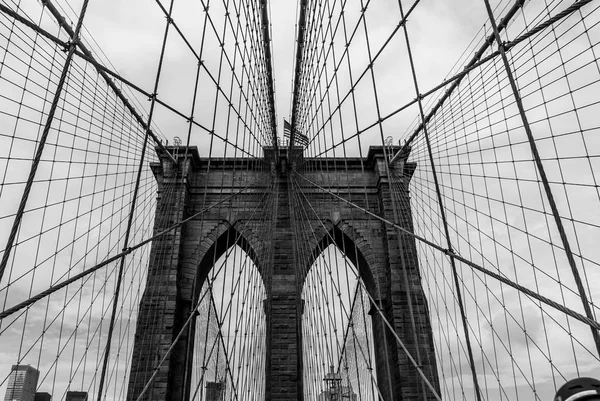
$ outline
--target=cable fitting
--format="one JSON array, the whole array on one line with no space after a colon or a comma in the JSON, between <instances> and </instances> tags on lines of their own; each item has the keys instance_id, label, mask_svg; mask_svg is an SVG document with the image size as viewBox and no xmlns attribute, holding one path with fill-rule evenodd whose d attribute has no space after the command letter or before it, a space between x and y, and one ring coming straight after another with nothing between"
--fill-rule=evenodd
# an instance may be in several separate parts
<instances>
[{"instance_id":1,"label":"cable fitting","mask_svg":"<svg viewBox=\"0 0 600 401\"><path fill-rule=\"evenodd\" d=\"M450 248L451 249L446 249L442 252L446 255L449 256L456 256L456 254L454 250Z\"/></svg>"},{"instance_id":2,"label":"cable fitting","mask_svg":"<svg viewBox=\"0 0 600 401\"><path fill-rule=\"evenodd\" d=\"M81 41L81 37L78 35L70 40L70 46L76 47Z\"/></svg>"}]
</instances>

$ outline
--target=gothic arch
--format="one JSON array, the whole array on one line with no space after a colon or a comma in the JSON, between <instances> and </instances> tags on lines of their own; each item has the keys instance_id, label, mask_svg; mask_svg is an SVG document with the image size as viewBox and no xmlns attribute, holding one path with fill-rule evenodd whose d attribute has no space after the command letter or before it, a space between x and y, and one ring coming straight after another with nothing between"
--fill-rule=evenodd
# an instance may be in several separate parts
<instances>
[{"instance_id":1,"label":"gothic arch","mask_svg":"<svg viewBox=\"0 0 600 401\"><path fill-rule=\"evenodd\" d=\"M238 245L250 258L260 274L263 285L266 291L264 270L265 262L262 257L263 253L263 246L245 220L238 220L231 223L226 220L219 220L209 232L201 240L194 253L196 281L192 305L197 303L205 281L218 260L233 246ZM191 326L189 339L190 345L186 344L186 354L190 354L185 361L186 369L180 373L186 376L186 380L181 387L184 395L182 399L186 400L190 399L192 378L191 374L194 361L190 351L198 345L195 341L196 323L197 316L194 316ZM176 370L180 367L176 366L172 370Z\"/></svg>"},{"instance_id":2,"label":"gothic arch","mask_svg":"<svg viewBox=\"0 0 600 401\"><path fill-rule=\"evenodd\" d=\"M383 399L389 400L398 399L393 388L399 383L400 379L397 373L398 359L395 340L385 327L381 316L373 308L373 300L383 312L388 320L390 319L388 307L386 300L387 295L381 283L387 279L381 262L376 259L372 248L372 244L351 225L347 221L339 220L335 222L328 220L318 229L314 231L314 238L307 246L310 250L306 268L303 273L301 289L304 289L304 282L318 257L333 243L357 269L360 277L364 283L368 293L373 299L368 301L371 307L368 313L372 316L367 323L372 341L373 362L378 383L382 386ZM372 242L377 238L370 238Z\"/></svg>"},{"instance_id":3,"label":"gothic arch","mask_svg":"<svg viewBox=\"0 0 600 401\"><path fill-rule=\"evenodd\" d=\"M321 254L329 245L334 244L354 265L357 269L370 294L377 298L376 273L378 266L371 248L367 241L348 223L342 220L335 223L330 220L326 220L325 227L322 226L315 230L315 234L309 244L310 250L308 254L307 264L303 270L302 282L300 288L303 288L305 280L313 264Z\"/></svg>"},{"instance_id":4,"label":"gothic arch","mask_svg":"<svg viewBox=\"0 0 600 401\"><path fill-rule=\"evenodd\" d=\"M184 182L172 181L178 197L160 199L157 208L163 218L157 219L155 230L162 232L170 221L179 221L203 208L208 184L228 181L235 173L236 181L226 188L231 197L227 202L227 214L214 211L203 215L202 221L190 221L181 229L156 239L152 244L148 281L154 291L145 291L140 302L140 315L166 310L162 319L145 323L138 319L127 399L136 400L145 383L153 377L152 391L160 396L153 399L181 401L187 399L185 389L191 375L189 352L195 338L193 331L180 331L194 307L195 291L200 291L214 264L233 244L238 244L253 261L265 285L266 301L262 305L266 318L265 397L266 401L287 398L300 399L303 393L302 316L304 310L301 293L312 265L326 248L333 244L355 265L373 301L370 310L377 379L383 400L411 399L422 391L418 374L395 340L400 337L412 354L419 349L426 357L427 373L433 382L437 383L432 331L429 316L423 312L421 325L415 330L408 321L404 283L399 273L401 252L408 256L410 281L414 288L417 303L426 305L418 268L414 242L398 242L397 232L364 213L349 214L347 206L326 202L319 191L308 190L305 194L318 216L332 216L330 221L309 218L308 224L294 225L293 177L288 170L275 163L270 183L256 185L265 179L264 164L246 161L248 169L237 175L238 159L228 158L214 161L216 168L208 170L195 149L189 148L194 160L182 173L188 179ZM309 177L329 188L344 187L344 193L365 193L368 201L364 206L371 213L393 220L391 204L395 195L390 192L383 148L370 148L366 159L353 161L348 167L351 174L343 177L317 170L307 172ZM160 190L168 182L162 178L174 168L166 154L159 154L163 168L155 170ZM266 147L264 162L284 160L289 156ZM157 355L164 359L163 369L157 371L146 362ZM151 275L164 270L169 278L155 284ZM260 220L253 218L254 208L263 205L266 215ZM411 211L407 208L400 216L410 229ZM403 186L401 196L408 198L407 186ZM272 194L268 203L263 203L264 194ZM425 339L417 344L412 339L416 336ZM387 324L391 324L395 332L389 331Z\"/></svg>"},{"instance_id":5,"label":"gothic arch","mask_svg":"<svg viewBox=\"0 0 600 401\"><path fill-rule=\"evenodd\" d=\"M246 222L241 220L237 220L232 224L225 220L221 220L202 240L198 249L196 260L197 264L196 291L196 295L200 290L215 262L230 248L237 245L248 255L258 270L266 289L264 272L263 268L264 264L261 257L262 253L262 247L256 236Z\"/></svg>"}]
</instances>

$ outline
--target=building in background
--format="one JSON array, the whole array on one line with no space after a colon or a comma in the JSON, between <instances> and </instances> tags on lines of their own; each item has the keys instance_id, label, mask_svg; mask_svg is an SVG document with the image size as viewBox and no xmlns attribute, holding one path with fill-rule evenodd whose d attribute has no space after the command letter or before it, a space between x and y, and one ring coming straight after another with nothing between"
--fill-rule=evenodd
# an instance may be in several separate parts
<instances>
[{"instance_id":1,"label":"building in background","mask_svg":"<svg viewBox=\"0 0 600 401\"><path fill-rule=\"evenodd\" d=\"M324 378L326 390L319 394L317 401L357 401L357 396L349 385L347 386L342 385L342 378L340 374L335 372L334 366L330 366L330 371Z\"/></svg>"},{"instance_id":2,"label":"building in background","mask_svg":"<svg viewBox=\"0 0 600 401\"><path fill-rule=\"evenodd\" d=\"M87 401L88 399L88 394L87 392L77 391L68 391L66 395L66 401Z\"/></svg>"},{"instance_id":3,"label":"building in background","mask_svg":"<svg viewBox=\"0 0 600 401\"><path fill-rule=\"evenodd\" d=\"M36 392L34 397L34 401L51 401L52 397L52 395L46 392Z\"/></svg>"},{"instance_id":4,"label":"building in background","mask_svg":"<svg viewBox=\"0 0 600 401\"><path fill-rule=\"evenodd\" d=\"M317 401L356 401L358 396L354 392L352 388L348 386L341 386L335 390L325 390L318 396Z\"/></svg>"},{"instance_id":5,"label":"building in background","mask_svg":"<svg viewBox=\"0 0 600 401\"><path fill-rule=\"evenodd\" d=\"M4 400L7 401L34 401L35 397L36 389L39 376L39 371L29 365L13 365L11 370Z\"/></svg>"},{"instance_id":6,"label":"building in background","mask_svg":"<svg viewBox=\"0 0 600 401\"><path fill-rule=\"evenodd\" d=\"M223 401L225 398L225 383L220 381L216 382L206 382L206 392L205 401Z\"/></svg>"}]
</instances>

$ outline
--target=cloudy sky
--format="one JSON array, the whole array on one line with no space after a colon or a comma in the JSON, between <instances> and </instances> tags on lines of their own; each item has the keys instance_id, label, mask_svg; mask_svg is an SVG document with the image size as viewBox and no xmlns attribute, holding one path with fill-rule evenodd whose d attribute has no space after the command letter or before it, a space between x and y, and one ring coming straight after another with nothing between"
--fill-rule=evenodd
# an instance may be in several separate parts
<instances>
[{"instance_id":1,"label":"cloudy sky","mask_svg":"<svg viewBox=\"0 0 600 401\"><path fill-rule=\"evenodd\" d=\"M475 70L428 126L454 248L462 256L582 313L582 307L527 141L500 59ZM65 90L9 265L0 290L6 308L121 250L144 132L87 64L76 60ZM598 116L600 15L594 2L569 19L511 51L511 61L559 210L591 300L598 300L600 218ZM198 147L202 156L260 156L269 128L264 118L265 98L260 94L260 32L240 25L249 44L235 52L235 12L226 17L225 4L256 14L255 2L178 0L173 3L172 17L188 42L170 29L156 97L182 115L162 105L155 106L152 124L159 136L172 144L176 136ZM600 374L588 327L458 264L478 370L492 401L513 394L530 394L533 387L546 399L566 377ZM372 0L365 15L368 35L360 21L361 1L315 3L330 7L322 20L324 32L336 20L341 4L346 4L344 27L357 30L349 46L350 68L344 61L331 88L323 75L300 117L301 127L311 139L307 155L343 155L330 147L378 121L376 100L384 117L416 98L402 30L393 36L372 69L379 97L375 98L370 73L356 86L355 97L332 113L350 87L350 71L354 80L368 67L367 35L373 54L380 49L401 18L397 1ZM116 285L114 264L79 286L74 286L0 326L1 359L0 394L4 391L10 364L20 361L39 366L44 378L42 390L62 393L74 376L75 387L95 388L94 375L106 334L106 313L110 313L110 290ZM38 136L66 54L1 15L0 120L1 137L0 244L6 241L21 196ZM169 0L91 0L86 16L84 38L99 60L149 94L154 90ZM421 1L409 20L408 29L421 94L463 67L490 32L483 0L429 1ZM419 243L423 284L429 300L445 397L473 397L450 264L439 252ZM297 1L270 1L272 42L278 135L282 137L282 119L290 117L297 11ZM410 160L418 164L410 189L416 234L446 246L426 143L422 134L414 142ZM111 366L113 399L121 395L139 297L144 285L147 247L129 257L118 325L122 349ZM394 143L409 137L418 121L418 108L414 104L347 142L347 156L357 156L390 135ZM157 186L149 167L145 165L131 244L151 235ZM530 0L502 38L509 41L569 5L570 1ZM9 6L64 40L66 36L36 0L2 0ZM329 81L346 45L341 24L331 45L335 53L319 61L307 72L311 82L321 66ZM147 96L124 86L124 92L145 119L152 105ZM55 0L71 25L75 24L82 0ZM192 113L199 52L203 65L199 74L192 126L185 117ZM491 1L498 19L514 2ZM235 79L254 74L252 85L239 90ZM426 114L444 87L424 100ZM245 106L252 93L259 99L251 108ZM349 304L349 291L339 303ZM405 12L413 2L402 2ZM248 64L241 65L242 52Z\"/></svg>"}]
</instances>

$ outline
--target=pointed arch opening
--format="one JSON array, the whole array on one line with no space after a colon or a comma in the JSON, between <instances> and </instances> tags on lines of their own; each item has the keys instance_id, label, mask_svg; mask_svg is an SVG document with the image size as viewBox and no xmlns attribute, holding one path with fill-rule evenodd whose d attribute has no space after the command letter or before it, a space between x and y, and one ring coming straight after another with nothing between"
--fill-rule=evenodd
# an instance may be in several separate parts
<instances>
[{"instance_id":1,"label":"pointed arch opening","mask_svg":"<svg viewBox=\"0 0 600 401\"><path fill-rule=\"evenodd\" d=\"M266 322L263 304L267 294L260 268L261 264L256 249L256 242L249 232L240 230L236 226L224 225L216 229L213 242L199 260L194 302L200 306L192 328L192 344L188 353L188 395L185 399L200 401L206 399L229 399L248 400L264 398L266 340Z\"/></svg>"},{"instance_id":2,"label":"pointed arch opening","mask_svg":"<svg viewBox=\"0 0 600 401\"><path fill-rule=\"evenodd\" d=\"M263 276L263 264L259 258L258 249L259 243L248 226L243 222L237 222L234 224L223 222L212 231L205 240L206 251L202 252L202 247L200 247L199 263L197 268L196 285L197 290L203 285L213 268L223 255L227 256L233 246L238 246L249 257L261 276Z\"/></svg>"},{"instance_id":3,"label":"pointed arch opening","mask_svg":"<svg viewBox=\"0 0 600 401\"><path fill-rule=\"evenodd\" d=\"M307 268L303 281L302 294L304 305L302 317L302 339L304 399L327 400L331 399L368 400L379 400L377 385L375 343L371 314L371 301L366 291L374 291L375 281L366 257L350 236L337 226L332 224L329 230L317 243L306 264Z\"/></svg>"}]
</instances>

